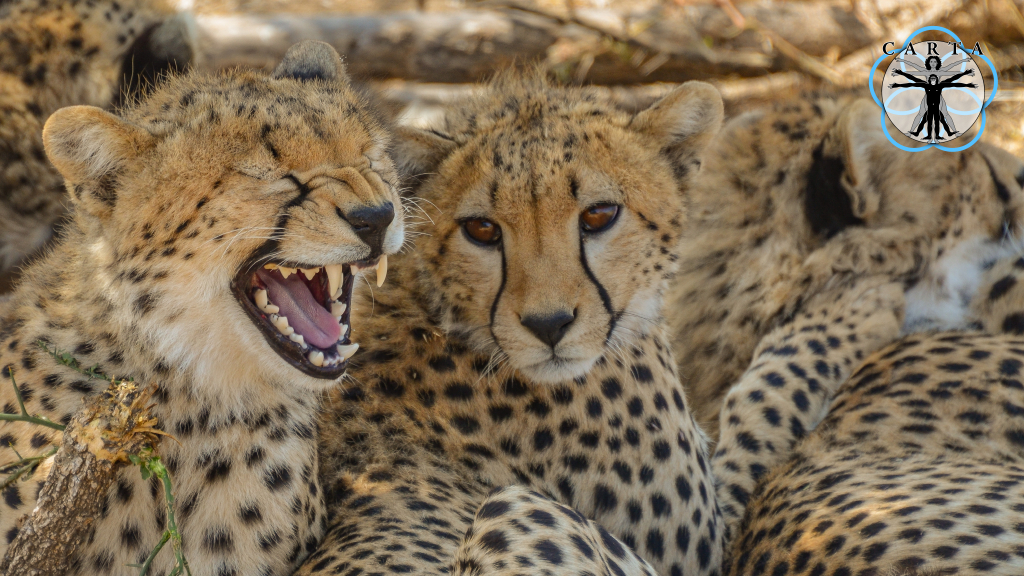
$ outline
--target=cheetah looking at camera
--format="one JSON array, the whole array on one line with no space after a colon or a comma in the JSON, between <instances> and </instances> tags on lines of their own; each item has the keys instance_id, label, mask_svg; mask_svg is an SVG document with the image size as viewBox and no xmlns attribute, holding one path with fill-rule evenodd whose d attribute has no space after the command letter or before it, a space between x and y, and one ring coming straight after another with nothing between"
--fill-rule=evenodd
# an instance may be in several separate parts
<instances>
[{"instance_id":1,"label":"cheetah looking at camera","mask_svg":"<svg viewBox=\"0 0 1024 576\"><path fill-rule=\"evenodd\" d=\"M75 210L64 241L31 268L11 300L0 306L0 362L8 385L0 388L5 413L17 413L15 395L7 379L13 369L29 411L66 424L85 396L106 386L55 362L36 342L73 353L84 366L99 364L100 371L158 385L153 412L162 428L179 441L164 441L158 448L176 486L176 514L184 539L184 551L194 575L287 575L314 548L326 525L315 440L319 399L340 380L355 346L349 340L350 302L355 273L376 263L380 274L386 272L385 256L402 246L404 212L395 185L398 176L387 154L389 135L350 87L338 54L326 44L311 42L294 46L271 76L242 70L214 77L192 75L170 79L143 101L116 116L91 107L64 108L49 117L43 136L49 158L65 178ZM132 467L122 472L71 573L133 575L160 538L164 521L164 496ZM7 487L0 510L0 555L17 535L19 518L31 511L46 470L41 468L32 481ZM27 423L0 423L4 460L35 454L57 440L52 432ZM166 550L154 561L153 573L168 573L174 556Z\"/></svg>"},{"instance_id":2,"label":"cheetah looking at camera","mask_svg":"<svg viewBox=\"0 0 1024 576\"><path fill-rule=\"evenodd\" d=\"M704 147L722 118L720 97L704 83L684 84L647 109L631 115L581 89L552 87L541 76L502 76L471 104L450 112L443 126L431 131L403 131L395 156L408 174L430 174L413 193L427 213L416 234L416 251L402 257L393 280L355 305L363 348L352 358L351 381L334 394L321 421L321 472L329 506L329 527L320 548L308 558L299 574L521 574L720 574L726 540L704 436L689 411L659 314L661 295L675 273L679 235L686 226L687 191ZM855 359L894 340L899 333L903 286L880 279L813 303L830 310L845 309L857 327L836 327L837 338L856 332L860 340L828 357L839 367L826 385L833 388L853 371ZM792 409L810 430L824 413L825 393L807 399L816 408L807 415ZM755 468L760 455L745 463Z\"/></svg>"},{"instance_id":3,"label":"cheetah looking at camera","mask_svg":"<svg viewBox=\"0 0 1024 576\"><path fill-rule=\"evenodd\" d=\"M42 128L48 116L63 106L80 105L107 107L136 97L145 87L151 85L160 74L188 65L194 54L194 34L186 15L175 16L169 5L159 0L77 0L71 1L17 0L0 3L0 222L0 273L7 272L45 243L65 211L66 199L62 176L49 164L43 149Z\"/></svg>"}]
</instances>

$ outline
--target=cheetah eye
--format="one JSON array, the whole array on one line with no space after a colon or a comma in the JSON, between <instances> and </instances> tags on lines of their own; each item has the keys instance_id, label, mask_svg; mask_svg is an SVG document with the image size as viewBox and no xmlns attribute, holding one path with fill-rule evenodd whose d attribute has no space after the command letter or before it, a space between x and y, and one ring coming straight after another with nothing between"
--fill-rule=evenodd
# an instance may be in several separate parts
<instances>
[{"instance_id":1,"label":"cheetah eye","mask_svg":"<svg viewBox=\"0 0 1024 576\"><path fill-rule=\"evenodd\" d=\"M477 244L485 246L494 246L500 242L502 236L501 229L499 225L487 219L481 218L474 218L462 221L462 227L465 233L471 241Z\"/></svg>"},{"instance_id":2,"label":"cheetah eye","mask_svg":"<svg viewBox=\"0 0 1024 576\"><path fill-rule=\"evenodd\" d=\"M580 224L582 229L586 232L599 232L608 229L615 221L619 213L619 206L614 204L598 204L587 209L580 215Z\"/></svg>"}]
</instances>

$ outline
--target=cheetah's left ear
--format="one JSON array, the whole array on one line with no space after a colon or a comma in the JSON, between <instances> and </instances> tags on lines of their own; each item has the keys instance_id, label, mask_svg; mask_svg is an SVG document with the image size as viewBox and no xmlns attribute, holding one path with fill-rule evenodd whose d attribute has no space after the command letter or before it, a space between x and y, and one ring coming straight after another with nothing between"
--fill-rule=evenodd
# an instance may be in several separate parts
<instances>
[{"instance_id":1,"label":"cheetah's left ear","mask_svg":"<svg viewBox=\"0 0 1024 576\"><path fill-rule=\"evenodd\" d=\"M118 177L132 161L153 146L154 138L149 132L114 115L92 106L74 106L59 109L49 117L43 129L43 138L45 150L51 162L65 179L72 201L80 208L100 218L108 215L116 202Z\"/></svg>"},{"instance_id":2,"label":"cheetah's left ear","mask_svg":"<svg viewBox=\"0 0 1024 576\"><path fill-rule=\"evenodd\" d=\"M655 139L663 152L668 155L678 178L684 178L700 165L700 158L704 150L720 129L723 117L723 103L719 91L709 84L697 81L691 81L678 86L647 109L640 112L634 117L631 126Z\"/></svg>"},{"instance_id":3,"label":"cheetah's left ear","mask_svg":"<svg viewBox=\"0 0 1024 576\"><path fill-rule=\"evenodd\" d=\"M320 80L335 81L347 85L349 81L345 67L338 53L331 45L321 41L311 40L306 40L293 45L289 48L284 57L273 73L273 78L290 78L301 81Z\"/></svg>"}]
</instances>

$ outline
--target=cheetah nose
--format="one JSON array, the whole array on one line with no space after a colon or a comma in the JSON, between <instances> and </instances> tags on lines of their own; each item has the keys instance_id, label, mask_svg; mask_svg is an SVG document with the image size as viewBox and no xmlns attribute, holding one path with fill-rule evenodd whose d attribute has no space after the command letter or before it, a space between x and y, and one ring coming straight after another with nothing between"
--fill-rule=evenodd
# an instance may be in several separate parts
<instances>
[{"instance_id":1,"label":"cheetah nose","mask_svg":"<svg viewBox=\"0 0 1024 576\"><path fill-rule=\"evenodd\" d=\"M379 256L382 252L384 239L388 227L395 217L394 206L390 201L378 206L366 206L349 211L344 217L358 237L372 249L369 258Z\"/></svg>"},{"instance_id":2,"label":"cheetah nose","mask_svg":"<svg viewBox=\"0 0 1024 576\"><path fill-rule=\"evenodd\" d=\"M545 315L529 315L521 318L521 324L531 331L538 339L554 348L565 335L575 318L575 310L572 314L566 311L559 311L554 313Z\"/></svg>"}]
</instances>

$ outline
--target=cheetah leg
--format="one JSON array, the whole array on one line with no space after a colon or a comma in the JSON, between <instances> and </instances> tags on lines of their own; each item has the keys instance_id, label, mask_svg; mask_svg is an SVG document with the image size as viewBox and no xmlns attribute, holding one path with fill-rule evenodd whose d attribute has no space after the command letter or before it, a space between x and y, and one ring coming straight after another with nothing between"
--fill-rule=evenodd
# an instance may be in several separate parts
<instances>
[{"instance_id":1,"label":"cheetah leg","mask_svg":"<svg viewBox=\"0 0 1024 576\"><path fill-rule=\"evenodd\" d=\"M898 338L902 321L904 302L902 285L880 277L868 277L830 287L809 301L794 318L764 337L755 352L751 366L727 394L720 418L721 434L712 465L717 484L716 488L729 533L733 533L760 478L773 467L788 459L796 442L817 426L826 415L833 395L866 356Z\"/></svg>"},{"instance_id":2,"label":"cheetah leg","mask_svg":"<svg viewBox=\"0 0 1024 576\"><path fill-rule=\"evenodd\" d=\"M585 518L576 511L538 493L521 486L507 486L493 492L480 507L455 555L451 574L458 576L533 574L568 574L653 575L656 571L629 548L599 525Z\"/></svg>"}]
</instances>

